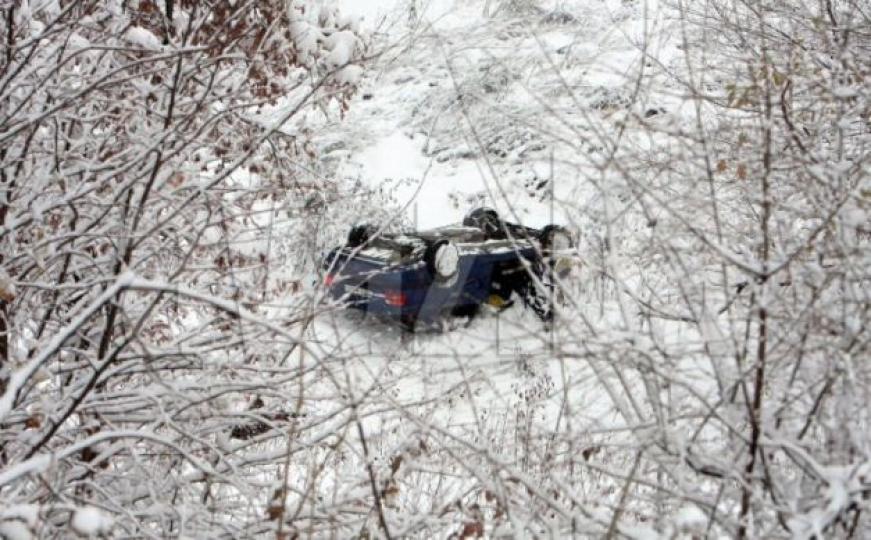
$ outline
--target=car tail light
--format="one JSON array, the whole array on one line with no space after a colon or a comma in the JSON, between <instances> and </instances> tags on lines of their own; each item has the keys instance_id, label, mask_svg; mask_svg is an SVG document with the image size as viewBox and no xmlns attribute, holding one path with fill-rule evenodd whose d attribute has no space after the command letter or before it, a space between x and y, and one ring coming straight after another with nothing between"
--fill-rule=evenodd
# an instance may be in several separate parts
<instances>
[{"instance_id":1,"label":"car tail light","mask_svg":"<svg viewBox=\"0 0 871 540\"><path fill-rule=\"evenodd\" d=\"M329 287L332 286L335 280L335 275L333 274L326 274L323 281L325 286Z\"/></svg>"},{"instance_id":2,"label":"car tail light","mask_svg":"<svg viewBox=\"0 0 871 540\"><path fill-rule=\"evenodd\" d=\"M407 302L407 298L405 294L399 291L387 291L384 295L385 303L391 306L398 307L404 306Z\"/></svg>"}]
</instances>

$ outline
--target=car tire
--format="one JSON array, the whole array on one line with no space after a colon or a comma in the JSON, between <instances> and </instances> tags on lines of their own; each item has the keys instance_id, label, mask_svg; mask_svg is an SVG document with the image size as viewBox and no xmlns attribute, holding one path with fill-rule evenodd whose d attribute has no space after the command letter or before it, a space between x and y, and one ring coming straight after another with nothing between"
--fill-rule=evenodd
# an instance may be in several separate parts
<instances>
[{"instance_id":1,"label":"car tire","mask_svg":"<svg viewBox=\"0 0 871 540\"><path fill-rule=\"evenodd\" d=\"M481 207L473 210L466 215L463 221L464 226L477 228L481 230L489 237L498 236L502 230L501 220L497 212L491 208Z\"/></svg>"},{"instance_id":2,"label":"car tire","mask_svg":"<svg viewBox=\"0 0 871 540\"><path fill-rule=\"evenodd\" d=\"M542 253L546 258L551 258L554 251L561 251L571 249L574 245L570 233L563 227L551 224L544 227L539 234L539 241L541 245ZM560 243L564 245L554 245Z\"/></svg>"},{"instance_id":3,"label":"car tire","mask_svg":"<svg viewBox=\"0 0 871 540\"><path fill-rule=\"evenodd\" d=\"M374 226L367 224L361 224L353 227L350 229L347 239L347 247L355 248L368 243L376 231Z\"/></svg>"},{"instance_id":4,"label":"car tire","mask_svg":"<svg viewBox=\"0 0 871 540\"><path fill-rule=\"evenodd\" d=\"M556 225L548 225L542 229L539 237L542 267L541 276L545 284L551 289L550 294L554 294L554 286L558 281L567 277L571 267L571 257L566 255L566 251L570 251L574 247L574 243L569 232L563 227Z\"/></svg>"},{"instance_id":5,"label":"car tire","mask_svg":"<svg viewBox=\"0 0 871 540\"><path fill-rule=\"evenodd\" d=\"M455 281L459 270L459 251L454 243L446 239L440 239L428 246L424 255L424 261L435 282L441 285L450 285Z\"/></svg>"}]
</instances>

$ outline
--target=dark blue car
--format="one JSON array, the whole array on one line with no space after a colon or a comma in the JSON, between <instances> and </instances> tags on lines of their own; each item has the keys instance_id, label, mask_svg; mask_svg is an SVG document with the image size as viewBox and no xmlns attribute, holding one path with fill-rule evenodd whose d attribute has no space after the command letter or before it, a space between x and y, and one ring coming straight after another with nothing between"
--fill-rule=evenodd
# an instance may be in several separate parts
<instances>
[{"instance_id":1,"label":"dark blue car","mask_svg":"<svg viewBox=\"0 0 871 540\"><path fill-rule=\"evenodd\" d=\"M550 283L552 275L563 270L565 259L572 247L570 236L563 228L551 225L539 230L503 221L492 209L476 209L465 218L462 226L450 226L404 234L387 234L370 225L357 226L350 231L346 244L332 250L324 260L325 282L331 297L346 306L393 319L412 329L419 323L436 323L447 315L473 315L484 301L503 306L510 304L514 292L545 321L551 317L546 283Z\"/></svg>"}]
</instances>

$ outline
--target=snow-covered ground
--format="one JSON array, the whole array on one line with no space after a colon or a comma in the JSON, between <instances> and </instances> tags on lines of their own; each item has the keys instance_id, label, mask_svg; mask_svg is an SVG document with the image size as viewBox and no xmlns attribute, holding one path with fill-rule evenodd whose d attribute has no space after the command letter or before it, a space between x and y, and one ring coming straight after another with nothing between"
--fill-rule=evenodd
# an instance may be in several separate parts
<instances>
[{"instance_id":1,"label":"snow-covered ground","mask_svg":"<svg viewBox=\"0 0 871 540\"><path fill-rule=\"evenodd\" d=\"M595 133L587 145L564 144L589 120L583 103L612 99L625 101L629 77L647 53L667 64L677 50L655 3L627 5L621 2L560 2L551 10L524 17L485 16L479 4L445 1L419 3L420 22L413 30L406 26L408 2L381 0L364 9L349 0L345 6L367 18L379 17L394 29L417 32L410 42L399 42L376 62L343 121L333 126L337 131L328 148L340 147L333 157L340 160L339 175L359 179L369 187L393 194L407 224L428 227L459 221L471 209L485 204L534 227L556 222L580 228L584 225L567 223L567 207L572 210L594 196L582 186L591 159L584 152L595 147ZM648 105L676 113L681 101L662 92ZM547 134L524 126L532 113L540 121L542 112L555 131ZM465 104L457 99L466 89L479 95ZM391 33L379 46L390 45Z\"/></svg>"},{"instance_id":2,"label":"snow-covered ground","mask_svg":"<svg viewBox=\"0 0 871 540\"><path fill-rule=\"evenodd\" d=\"M594 265L604 232L583 220L606 205L608 172L601 165L609 133L630 116L645 118L647 109L655 108L663 125L681 117L682 101L671 93L661 71L645 75L645 94L630 101L633 77L648 53L666 65L674 60L677 49L666 18L655 3L577 0L526 13L484 13L482 4L447 1L418 2L418 19L410 18L408 0L382 0L364 3L344 0L339 7L360 17L374 32L373 50L384 51L372 63L347 112L322 128L320 154L335 167L337 176L386 202L375 217L370 205L347 200L332 220L349 226L392 218L398 228L427 228L458 222L473 208L489 205L511 220L538 227L556 222L574 231L582 264L566 283L575 302L564 309L564 318L548 329L520 303L497 315L487 307L474 320L452 319L444 331L407 334L387 322L368 319L353 311L329 311L318 316L310 331L321 358L338 360L353 380L350 388L379 396L384 410L430 415L428 420L446 429L479 424L482 410L506 412L527 406L537 409L534 421L543 429L553 429L566 407L574 411L575 428L619 430L619 404L603 386L613 379L631 394L632 376L624 376L615 365L598 366L590 359L597 331L623 329L632 336L635 313L627 314L613 285L600 278L606 270L617 281L636 284L642 279L632 265L624 265L620 249ZM683 342L696 347L698 336L677 325L659 325L661 343ZM397 421L394 414L367 416L367 432L382 433ZM335 244L342 241L348 229L328 228L317 231ZM705 370L692 366L685 376L694 378ZM637 143L655 149L656 141L641 140ZM620 362L621 358L607 355L605 362Z\"/></svg>"},{"instance_id":3,"label":"snow-covered ground","mask_svg":"<svg viewBox=\"0 0 871 540\"><path fill-rule=\"evenodd\" d=\"M550 329L520 303L498 314L486 306L474 320L452 319L442 332L405 333L390 323L341 310L320 314L310 330L318 355L342 373L347 400L368 402L362 425L369 438L386 449L408 437L408 423L471 440L495 430L516 435L516 429L549 437L563 429L577 430L591 444L620 444L631 430L635 394L657 400L656 391L643 385L635 368L624 369L620 331L635 350L653 344L637 334L636 313L627 313L614 286L600 277L605 270L617 281L632 284L644 279L618 249L596 267L591 260L605 233L583 220L607 206L609 172L601 165L611 131L654 108L662 125L681 119L683 101L671 93L661 71L644 75L645 94L631 98L634 76L649 53L665 64L673 62L677 48L656 3L626 3L618 0L561 2L529 14L484 13L480 3L430 2L416 25L409 23L408 2L383 0L364 7L346 2L350 10L395 32L376 33L376 47L387 47L373 63L343 118L324 128L321 150L340 176L386 200L381 217L370 215L366 205L347 205L339 219L350 225L394 216L397 227L426 228L458 222L473 208L489 205L511 220L538 227L556 222L574 231L583 263L566 284L573 302ZM698 335L681 325L664 323L648 330L661 345L702 348ZM671 367L675 379L698 381L710 377L706 367L689 363ZM656 140L637 140L641 148L655 152ZM344 231L330 230L338 243ZM571 411L571 427L565 427L567 411ZM598 342L600 331L611 341ZM323 415L333 414L326 403Z\"/></svg>"},{"instance_id":4,"label":"snow-covered ground","mask_svg":"<svg viewBox=\"0 0 871 540\"><path fill-rule=\"evenodd\" d=\"M481 206L493 207L508 219L537 227L556 222L574 231L581 256L601 248L601 224L583 221L585 215L601 211L607 178L601 164L603 147L625 108L642 117L650 107L664 114L649 121L667 123L679 116L683 101L670 93L661 73L649 76L644 95L628 107L633 75L647 54L668 65L678 50L667 19L656 2L627 3L617 0L540 3L544 8L520 13L492 10L485 14L481 3L444 1L418 2L418 22L410 25L407 0L382 0L364 8L346 1L351 10L366 17L381 17L389 29L375 43L386 51L375 61L345 116L326 129L323 148L327 158L337 163L337 176L354 180L392 201L393 214L402 227L425 228L459 222L468 211ZM372 222L373 216L351 209L347 223ZM638 141L652 149L654 142Z\"/></svg>"}]
</instances>

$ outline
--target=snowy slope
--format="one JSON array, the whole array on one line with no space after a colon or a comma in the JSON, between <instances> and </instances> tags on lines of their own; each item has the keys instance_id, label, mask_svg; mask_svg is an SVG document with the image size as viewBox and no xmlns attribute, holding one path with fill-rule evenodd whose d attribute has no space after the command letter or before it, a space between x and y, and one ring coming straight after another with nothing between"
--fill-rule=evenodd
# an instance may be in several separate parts
<instances>
[{"instance_id":1,"label":"snowy slope","mask_svg":"<svg viewBox=\"0 0 871 540\"><path fill-rule=\"evenodd\" d=\"M425 227L458 221L471 208L485 204L530 225L539 226L555 221L566 224L566 208L593 197L583 180L593 165L587 154L597 151L596 129L614 128L598 111L628 103L629 77L643 57L639 45L647 34L651 54L657 54L667 63L674 48L662 29L663 21L649 11L646 25L642 7L615 2L559 2L559 8L529 14L509 13L486 17L479 3L430 3L410 44L395 43L403 52L385 54L355 98L346 119L337 128L341 175L360 179L372 187L394 193L407 221ZM676 111L678 101L659 94L649 106ZM403 2L393 9L394 25L400 25ZM635 100L635 113L647 109L647 98ZM457 99L465 92L473 98Z\"/></svg>"},{"instance_id":2,"label":"snowy slope","mask_svg":"<svg viewBox=\"0 0 871 540\"><path fill-rule=\"evenodd\" d=\"M385 449L412 437L423 423L427 432L474 440L491 433L495 455L514 447L519 432L544 440L565 428L566 411L571 411L571 427L591 446L628 442L633 403L624 396L646 391L620 351L654 346L632 332L614 287L601 278L605 270L628 284L640 281L618 250L605 262L592 263L601 242L601 207L606 204L602 186L610 177L603 164L608 137L623 122L656 108L662 124L680 116L680 98L669 94L668 82L660 72L645 75L645 93L631 97L639 65L643 62L642 41L667 64L675 51L665 18L635 2L586 0L556 3L544 11L484 13L479 2L441 2L409 28L405 3L381 2L365 15L388 13L380 44L388 50L376 60L344 118L325 128L322 152L336 167L338 176L385 197L396 226L424 228L458 222L472 207L493 206L504 216L535 227L557 222L575 231L584 264L565 285L576 302L565 309L566 318L549 329L519 304L497 315L487 307L475 320L453 319L445 332L405 334L389 324L339 309L318 316L311 331L325 357L334 358L349 379L345 384L354 397L374 396L361 423L374 442ZM700 348L697 334L663 324L656 329L658 342ZM350 204L333 217L347 224L373 221L364 205ZM677 370L673 376L700 381L709 375L703 367L692 365ZM614 491L598 495L603 506L614 503ZM654 149L656 142L638 141Z\"/></svg>"},{"instance_id":3,"label":"snowy slope","mask_svg":"<svg viewBox=\"0 0 871 540\"><path fill-rule=\"evenodd\" d=\"M605 284L591 258L601 242L589 219L603 203L600 189L601 130L612 130L618 120L655 106L677 115L679 99L667 96L667 87L648 80L647 87L663 89L628 101L634 73L643 57L638 41L645 36L667 62L674 49L662 17L647 13L637 4L589 0L563 3L541 12L485 15L479 3L440 2L434 16L423 15L412 40L389 41L397 35L386 32L380 45L389 49L374 65L345 117L328 128L323 148L341 176L387 197L397 226L426 228L460 221L471 208L490 205L516 221L535 226L558 222L575 230L584 264L565 285L578 303L566 307L567 318L548 331L532 312L519 305L497 315L487 308L473 321L453 320L446 332L408 335L386 323L339 310L319 317L313 331L326 353L350 359L356 387L377 388L387 410L399 408L446 429L480 428L482 416L505 418L523 407L536 410L529 420L545 433L558 429L563 409L574 410L574 428L612 433L627 419L615 411L630 407L601 386L607 380L629 391L634 377L613 371L610 345L596 343L596 329L610 332L626 323L613 287ZM389 10L386 2L378 4L401 36L409 31L403 2ZM638 280L615 253L609 260L609 271L630 283ZM663 329L662 341L692 344L696 338L681 329ZM388 432L399 420L375 414L366 421L377 432ZM351 205L339 219L347 223L373 221L361 205L359 215ZM586 359L601 346L603 362L600 366ZM704 371L692 367L686 377L698 378ZM587 325L588 337L576 334Z\"/></svg>"}]
</instances>

